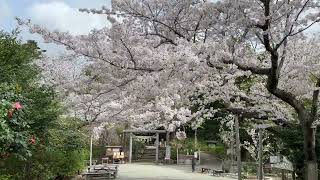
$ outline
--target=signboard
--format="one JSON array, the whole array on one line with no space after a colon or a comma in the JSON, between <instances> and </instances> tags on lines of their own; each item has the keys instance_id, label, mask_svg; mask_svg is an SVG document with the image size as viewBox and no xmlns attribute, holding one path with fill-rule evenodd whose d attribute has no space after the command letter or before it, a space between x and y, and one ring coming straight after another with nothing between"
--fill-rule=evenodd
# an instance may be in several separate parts
<instances>
[{"instance_id":1,"label":"signboard","mask_svg":"<svg viewBox=\"0 0 320 180\"><path fill-rule=\"evenodd\" d=\"M274 168L280 169L283 170L293 171L293 166L291 162L285 157L283 157L282 161L281 161L277 163L271 164L271 167ZM272 159L275 160L276 163L277 159L276 159ZM271 162L271 158L270 156L270 160Z\"/></svg>"},{"instance_id":2,"label":"signboard","mask_svg":"<svg viewBox=\"0 0 320 180\"><path fill-rule=\"evenodd\" d=\"M272 127L272 125L266 124L257 124L253 126L255 127L253 128L258 129L265 129L271 127Z\"/></svg>"},{"instance_id":3,"label":"signboard","mask_svg":"<svg viewBox=\"0 0 320 180\"><path fill-rule=\"evenodd\" d=\"M120 151L121 153L122 147L120 146L106 146L106 154L107 156L111 156L114 155L115 152L119 153Z\"/></svg>"},{"instance_id":4,"label":"signboard","mask_svg":"<svg viewBox=\"0 0 320 180\"><path fill-rule=\"evenodd\" d=\"M270 162L271 164L280 163L281 161L281 157L279 156L270 156Z\"/></svg>"},{"instance_id":5,"label":"signboard","mask_svg":"<svg viewBox=\"0 0 320 180\"><path fill-rule=\"evenodd\" d=\"M166 146L166 149L165 160L170 160L171 156L171 146Z\"/></svg>"}]
</instances>

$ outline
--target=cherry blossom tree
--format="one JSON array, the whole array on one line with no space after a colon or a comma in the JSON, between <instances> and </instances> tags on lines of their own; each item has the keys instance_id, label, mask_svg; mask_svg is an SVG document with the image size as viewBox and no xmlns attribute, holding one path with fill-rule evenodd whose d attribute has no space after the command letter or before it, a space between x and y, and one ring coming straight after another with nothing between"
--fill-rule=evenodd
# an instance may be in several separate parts
<instances>
[{"instance_id":1,"label":"cherry blossom tree","mask_svg":"<svg viewBox=\"0 0 320 180\"><path fill-rule=\"evenodd\" d=\"M246 127L246 131L250 137L252 142L246 141L245 140L242 146L243 147L248 151L250 155L257 163L258 165L259 159L259 137L258 132L260 130L255 127L255 125L253 127L247 128ZM269 135L267 131L261 130L262 136L263 149L262 150L262 156L263 162L266 158L267 160L273 152L275 148L276 147L273 147L269 141Z\"/></svg>"},{"instance_id":2,"label":"cherry blossom tree","mask_svg":"<svg viewBox=\"0 0 320 180\"><path fill-rule=\"evenodd\" d=\"M282 119L294 119L294 113L296 113L305 135L305 150L308 175L307 179L317 179L317 166L315 152L315 131L314 127L318 112L319 81L317 74L317 57L319 50L318 40L309 41L304 34L309 28L320 21L319 1L311 0L228 0L216 2L196 0L146 0L142 1L134 0L118 0L112 2L112 8L90 9L80 9L84 12L100 14L106 16L113 26L97 30L93 30L90 34L74 36L63 32L50 32L45 28L19 20L19 23L28 25L31 32L41 34L46 41L63 45L77 55L88 58L91 62L88 67L87 74L93 82L87 90L88 102L94 97L112 104L119 103L129 105L124 108L131 121L137 123L139 127L151 128L162 122L166 127L175 122L186 121L190 119L190 113L185 107L195 104L200 104L198 112L191 116L201 123L201 115L212 116L216 110L203 108L205 104L217 101L223 102L225 108L235 114L241 114L246 118L269 119L277 120ZM245 91L235 85L238 81L246 78L254 79L254 83ZM89 106L96 110L95 105ZM104 94L106 98L99 98Z\"/></svg>"},{"instance_id":3,"label":"cherry blossom tree","mask_svg":"<svg viewBox=\"0 0 320 180\"><path fill-rule=\"evenodd\" d=\"M307 174L306 179L317 179L317 164L315 150L315 133L316 129L313 125L317 118L319 89L318 91L319 82L317 70L311 68L319 65L315 59L317 56L319 41L312 43L315 46L309 46L309 42L294 39L304 36L301 33L319 21L319 2L313 1L275 1L266 0L256 4L261 7L262 18L264 18L253 24L255 28L255 36L261 43L268 55L268 59L270 64L267 69L262 68L258 66L252 67L250 71L256 74L261 74L266 76L266 88L269 92L294 108L304 132L305 140L305 150L307 169ZM294 52L295 48L288 47L297 45L304 46L303 51ZM310 107L305 103L304 99L309 99L311 103ZM313 76L316 81L311 81L309 76ZM233 60L231 62L237 64L237 61ZM240 63L239 69L243 68ZM284 5L287 9L282 9ZM290 53L288 49L292 49ZM310 61L312 65L310 66Z\"/></svg>"}]
</instances>

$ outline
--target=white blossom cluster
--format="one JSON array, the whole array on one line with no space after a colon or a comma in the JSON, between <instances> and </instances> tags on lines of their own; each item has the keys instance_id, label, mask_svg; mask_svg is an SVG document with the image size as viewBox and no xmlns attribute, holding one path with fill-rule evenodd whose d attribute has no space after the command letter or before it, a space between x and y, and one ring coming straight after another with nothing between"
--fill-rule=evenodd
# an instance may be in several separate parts
<instances>
[{"instance_id":1,"label":"white blossom cluster","mask_svg":"<svg viewBox=\"0 0 320 180\"><path fill-rule=\"evenodd\" d=\"M153 129L161 126L172 131L181 125L191 120L195 120L192 126L199 127L205 118L213 117L217 110L212 108L208 109L204 105L221 100L226 108L232 112L241 112L245 114L256 114L254 118L279 119L293 120L294 110L286 103L270 93L266 88L267 84L267 76L274 65L270 61L270 54L264 40L267 35L273 47L278 45L280 61L276 65L280 67L277 88L291 93L299 98L312 98L312 93L316 88L311 77L318 75L319 42L303 39L303 31L319 21L319 12L320 3L316 1L297 0L287 1L271 1L270 8L270 16L265 16L262 1L235 0L219 2L192 0L118 0L112 2L112 8L92 9L80 9L84 12L105 15L112 24L110 28L106 27L99 30L93 30L90 34L73 36L65 32L50 32L45 28L19 19L18 23L28 25L31 32L39 34L48 42L52 42L64 46L72 52L74 56L86 58L87 63L80 76L74 77L75 82L67 81L65 87L72 87L69 92L67 98L73 106L74 112L91 121L104 122L124 122L137 129ZM248 90L243 90L236 85L237 80L244 77L254 78L254 82ZM68 77L72 75L73 67L62 67L56 67ZM197 112L191 114L190 106L199 105ZM270 28L264 29L263 23L270 20ZM63 82L59 76L54 81Z\"/></svg>"},{"instance_id":2,"label":"white blossom cluster","mask_svg":"<svg viewBox=\"0 0 320 180\"><path fill-rule=\"evenodd\" d=\"M223 143L229 146L231 146L231 144L235 145L235 133L234 120L234 116L230 115L229 115L224 118L220 118L220 123L219 134L221 139Z\"/></svg>"},{"instance_id":3,"label":"white blossom cluster","mask_svg":"<svg viewBox=\"0 0 320 180\"><path fill-rule=\"evenodd\" d=\"M248 127L246 130L246 131L251 138L252 142L246 141L245 140L242 146L243 147L246 149L254 160L258 161L259 155L258 157L259 144L259 140L258 131L260 130L254 127ZM268 157L270 157L267 155L270 155L272 150L276 147L272 147L269 141L269 135L267 131L263 130L262 131L262 142L263 146L262 150L263 152L263 156Z\"/></svg>"},{"instance_id":4,"label":"white blossom cluster","mask_svg":"<svg viewBox=\"0 0 320 180\"><path fill-rule=\"evenodd\" d=\"M178 130L176 133L176 138L179 140L183 140L187 138L187 136L185 132L183 131Z\"/></svg>"}]
</instances>

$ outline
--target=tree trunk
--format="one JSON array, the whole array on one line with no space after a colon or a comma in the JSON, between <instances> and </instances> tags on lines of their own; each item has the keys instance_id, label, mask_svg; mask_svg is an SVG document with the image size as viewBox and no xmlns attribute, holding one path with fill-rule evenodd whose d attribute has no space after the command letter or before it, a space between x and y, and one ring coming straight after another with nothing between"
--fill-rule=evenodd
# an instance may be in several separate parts
<instances>
[{"instance_id":1,"label":"tree trunk","mask_svg":"<svg viewBox=\"0 0 320 180\"><path fill-rule=\"evenodd\" d=\"M170 132L168 130L166 133L166 145L169 146L170 146Z\"/></svg>"},{"instance_id":2,"label":"tree trunk","mask_svg":"<svg viewBox=\"0 0 320 180\"><path fill-rule=\"evenodd\" d=\"M241 180L242 178L241 173L242 169L241 158L241 150L239 128L239 120L237 116L235 116L235 124L236 140L236 146L237 162L237 166L238 180ZM241 117L242 116L238 117L241 118Z\"/></svg>"},{"instance_id":3,"label":"tree trunk","mask_svg":"<svg viewBox=\"0 0 320 180\"><path fill-rule=\"evenodd\" d=\"M263 139L262 134L263 129L259 129L258 136L259 136L258 153L258 179L261 180L263 179L263 141L262 143Z\"/></svg>"},{"instance_id":4,"label":"tree trunk","mask_svg":"<svg viewBox=\"0 0 320 180\"><path fill-rule=\"evenodd\" d=\"M283 169L281 173L282 179L282 180L286 180L285 173Z\"/></svg>"},{"instance_id":5,"label":"tree trunk","mask_svg":"<svg viewBox=\"0 0 320 180\"><path fill-rule=\"evenodd\" d=\"M296 180L295 170L294 172L293 170L292 175L292 180Z\"/></svg>"},{"instance_id":6,"label":"tree trunk","mask_svg":"<svg viewBox=\"0 0 320 180\"><path fill-rule=\"evenodd\" d=\"M309 180L316 180L318 179L317 166L317 159L315 151L315 140L316 128L312 128L310 123L305 123L304 126L304 146L306 165L306 179Z\"/></svg>"}]
</instances>

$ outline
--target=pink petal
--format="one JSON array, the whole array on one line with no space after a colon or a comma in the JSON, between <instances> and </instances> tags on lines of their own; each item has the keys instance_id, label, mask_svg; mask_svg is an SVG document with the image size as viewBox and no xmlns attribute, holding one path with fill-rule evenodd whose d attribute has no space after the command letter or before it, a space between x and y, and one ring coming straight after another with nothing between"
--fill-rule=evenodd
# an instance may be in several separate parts
<instances>
[{"instance_id":1,"label":"pink petal","mask_svg":"<svg viewBox=\"0 0 320 180\"><path fill-rule=\"evenodd\" d=\"M14 108L18 110L22 109L22 104L21 106L20 102L15 102L13 106Z\"/></svg>"}]
</instances>

